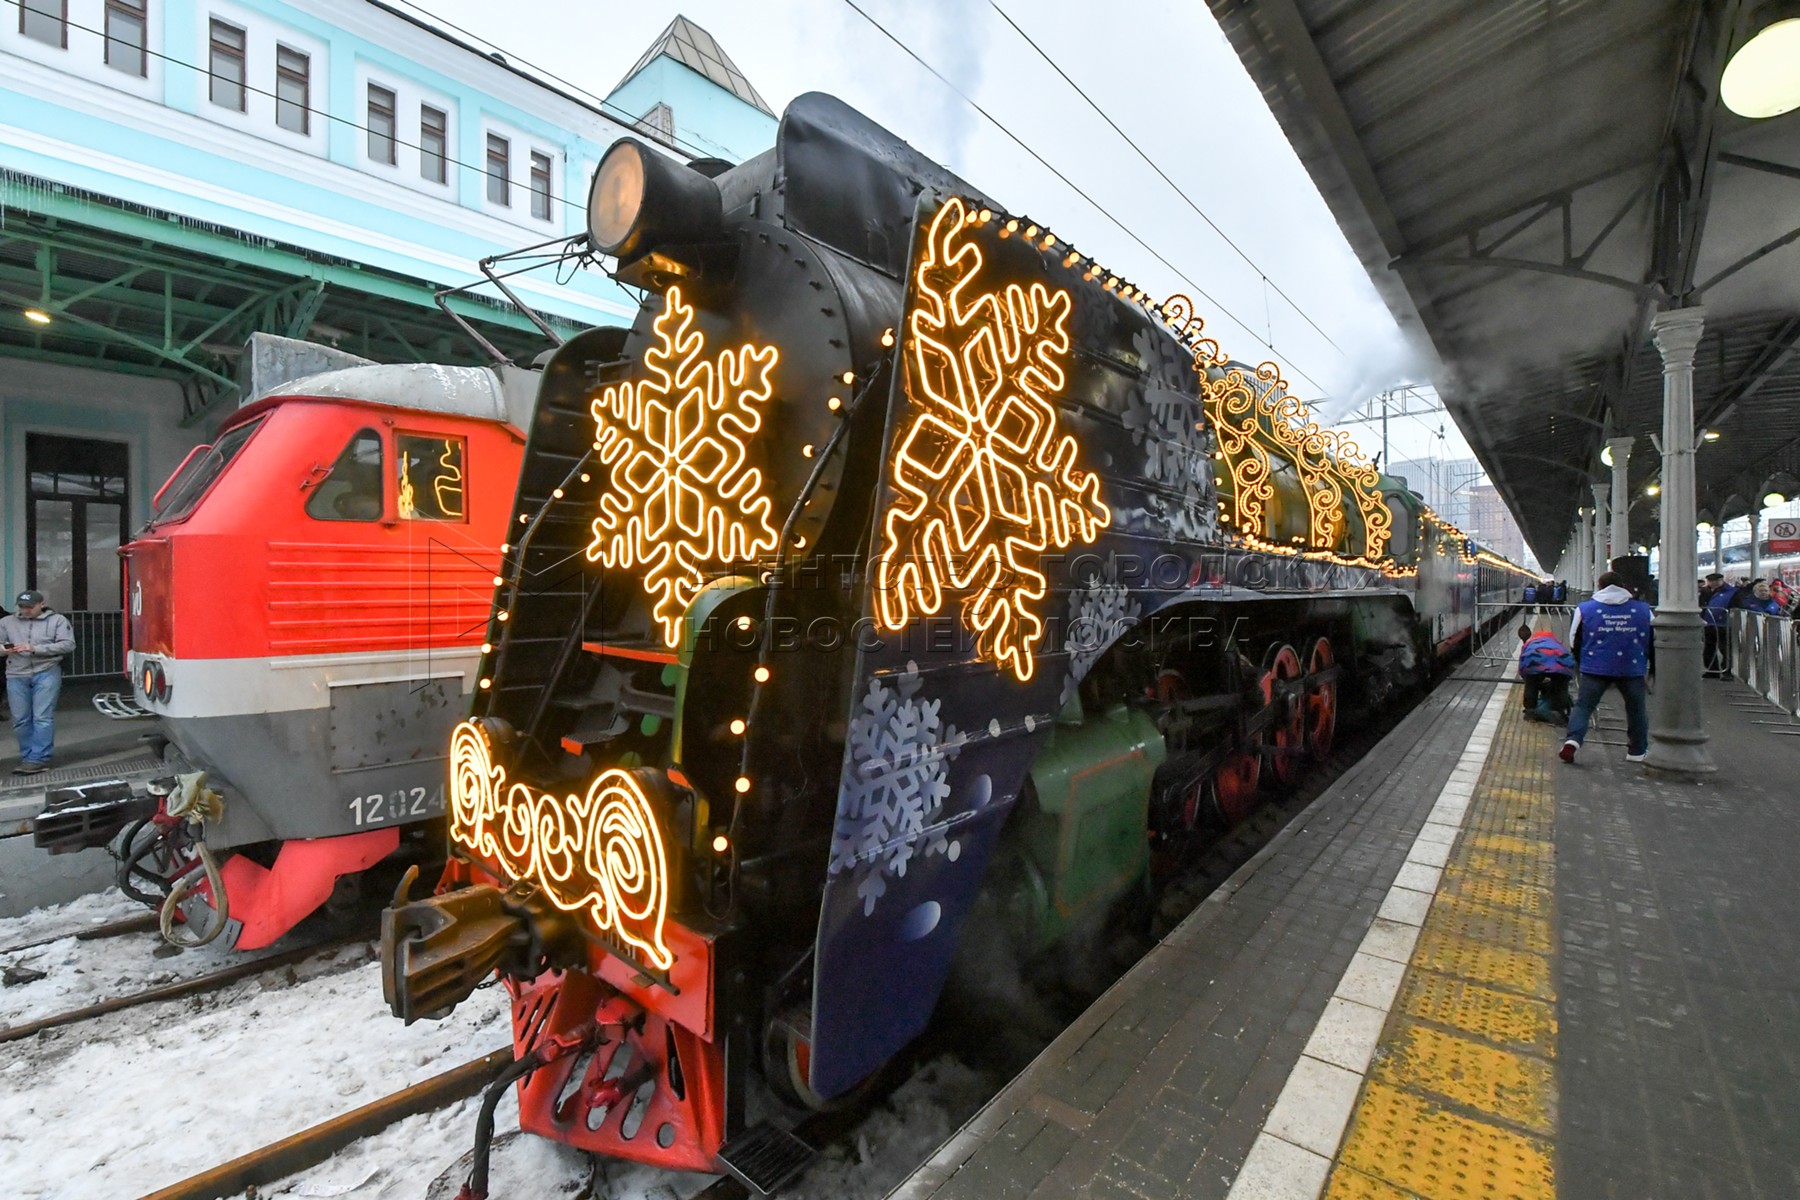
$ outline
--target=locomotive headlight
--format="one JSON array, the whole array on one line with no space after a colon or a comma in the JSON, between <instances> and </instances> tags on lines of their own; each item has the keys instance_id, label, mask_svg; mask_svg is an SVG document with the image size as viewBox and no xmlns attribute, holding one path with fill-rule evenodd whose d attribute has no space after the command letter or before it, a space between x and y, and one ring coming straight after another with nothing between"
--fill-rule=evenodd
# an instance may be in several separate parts
<instances>
[{"instance_id":1,"label":"locomotive headlight","mask_svg":"<svg viewBox=\"0 0 1800 1200\"><path fill-rule=\"evenodd\" d=\"M694 245L712 238L722 228L722 201L716 184L697 170L658 154L636 139L627 138L616 141L603 157L593 177L588 202L588 234L594 249L629 263L661 245Z\"/></svg>"}]
</instances>

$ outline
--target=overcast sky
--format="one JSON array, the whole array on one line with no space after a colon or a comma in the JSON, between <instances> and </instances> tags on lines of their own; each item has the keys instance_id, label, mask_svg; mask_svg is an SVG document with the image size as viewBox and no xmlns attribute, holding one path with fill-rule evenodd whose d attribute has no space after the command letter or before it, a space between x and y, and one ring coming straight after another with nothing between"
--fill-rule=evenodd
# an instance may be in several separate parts
<instances>
[{"instance_id":1,"label":"overcast sky","mask_svg":"<svg viewBox=\"0 0 1800 1200\"><path fill-rule=\"evenodd\" d=\"M419 0L412 5L603 96L678 12L707 29L778 114L793 96L812 90L834 93L1013 209L1024 212L1158 297L1188 292L1232 356L1253 362L1275 357L1298 395L1335 397L1327 412L1389 385L1420 380L1391 319L1288 143L1203 4L1190 0L996 0L1000 7L1111 116L1249 258L1242 257L1133 151L985 0L855 0L863 8L1093 198L1089 204L883 35L845 0L689 0L626 4L610 0L529 0L530 21L520 20L521 5L479 0ZM1467 448L1446 416L1392 421L1390 458L1467 455ZM1351 430L1371 455L1380 448L1379 425ZM1132 238L1133 232L1177 269L1173 271Z\"/></svg>"}]
</instances>

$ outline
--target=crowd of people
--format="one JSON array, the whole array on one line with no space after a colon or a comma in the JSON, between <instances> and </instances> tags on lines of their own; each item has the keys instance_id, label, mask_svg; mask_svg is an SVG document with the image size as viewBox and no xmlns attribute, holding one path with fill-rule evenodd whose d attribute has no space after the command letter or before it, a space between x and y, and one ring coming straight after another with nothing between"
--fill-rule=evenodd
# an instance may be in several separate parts
<instances>
[{"instance_id":1,"label":"crowd of people","mask_svg":"<svg viewBox=\"0 0 1800 1200\"><path fill-rule=\"evenodd\" d=\"M1730 610L1737 609L1783 617L1794 617L1800 604L1800 594L1783 581L1757 578L1744 582L1729 582L1722 574L1712 573L1700 582L1699 601L1705 628L1704 675L1713 678L1731 678L1731 644L1727 633L1730 623Z\"/></svg>"},{"instance_id":2,"label":"crowd of people","mask_svg":"<svg viewBox=\"0 0 1800 1200\"><path fill-rule=\"evenodd\" d=\"M1644 762L1648 740L1647 698L1654 672L1653 610L1627 584L1623 576L1611 571L1601 574L1592 597L1575 608L1567 645L1548 630L1534 630L1529 619L1519 627L1518 673L1524 684L1523 706L1526 719L1568 725L1568 734L1558 756L1571 764L1582 747L1594 711L1607 689L1618 689L1627 711L1627 762ZM1730 678L1730 610L1737 609L1783 617L1800 617L1800 595L1781 580L1757 579L1732 584L1716 572L1701 582L1699 598L1705 629L1704 667L1707 677ZM1546 592L1554 597L1554 584L1546 583L1528 593L1528 603Z\"/></svg>"}]
</instances>

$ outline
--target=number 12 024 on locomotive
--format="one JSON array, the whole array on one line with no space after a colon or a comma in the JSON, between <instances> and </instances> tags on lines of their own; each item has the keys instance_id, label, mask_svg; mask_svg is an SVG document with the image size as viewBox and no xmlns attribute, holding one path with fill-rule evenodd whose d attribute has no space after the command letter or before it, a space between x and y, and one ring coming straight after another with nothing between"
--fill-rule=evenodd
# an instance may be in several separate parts
<instances>
[{"instance_id":1,"label":"number 12 024 on locomotive","mask_svg":"<svg viewBox=\"0 0 1800 1200\"><path fill-rule=\"evenodd\" d=\"M370 793L352 798L349 805L354 825L359 826L376 825L440 815L445 812L445 787L440 783L434 790L421 786L395 788L391 791Z\"/></svg>"}]
</instances>

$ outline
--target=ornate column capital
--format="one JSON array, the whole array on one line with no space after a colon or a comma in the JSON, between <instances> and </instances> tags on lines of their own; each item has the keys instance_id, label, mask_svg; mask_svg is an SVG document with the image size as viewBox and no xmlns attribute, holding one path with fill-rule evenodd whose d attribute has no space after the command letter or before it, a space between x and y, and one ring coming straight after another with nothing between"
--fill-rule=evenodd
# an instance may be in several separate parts
<instances>
[{"instance_id":1,"label":"ornate column capital","mask_svg":"<svg viewBox=\"0 0 1800 1200\"><path fill-rule=\"evenodd\" d=\"M1613 467L1615 471L1622 469L1628 461L1636 439L1630 436L1618 436L1607 439L1607 445L1611 448L1613 457Z\"/></svg>"},{"instance_id":2,"label":"ornate column capital","mask_svg":"<svg viewBox=\"0 0 1800 1200\"><path fill-rule=\"evenodd\" d=\"M1650 324L1651 333L1662 357L1665 370L1691 366L1695 350L1702 335L1706 310L1704 306L1692 306L1684 308L1663 311L1653 317Z\"/></svg>"}]
</instances>

